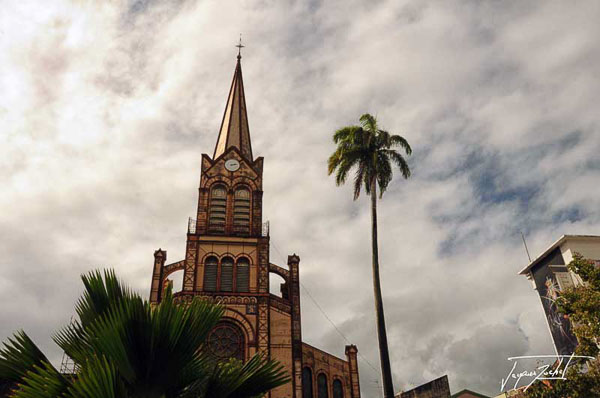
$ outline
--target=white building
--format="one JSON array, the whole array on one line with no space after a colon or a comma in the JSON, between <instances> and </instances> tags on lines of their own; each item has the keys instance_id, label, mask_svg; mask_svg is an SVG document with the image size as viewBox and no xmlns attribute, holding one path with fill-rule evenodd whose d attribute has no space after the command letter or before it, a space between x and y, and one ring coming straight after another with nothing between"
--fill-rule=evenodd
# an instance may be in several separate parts
<instances>
[{"instance_id":1,"label":"white building","mask_svg":"<svg viewBox=\"0 0 600 398\"><path fill-rule=\"evenodd\" d=\"M600 264L600 236L586 235L564 235L518 273L526 276L532 282L534 289L538 291L546 317L555 348L557 354L566 355L572 354L577 344L576 339L571 330L571 326L567 318L559 312L555 302L560 292L567 288L579 285L583 282L580 277L567 269L567 265L571 262L575 253L579 253L585 258Z\"/></svg>"}]
</instances>

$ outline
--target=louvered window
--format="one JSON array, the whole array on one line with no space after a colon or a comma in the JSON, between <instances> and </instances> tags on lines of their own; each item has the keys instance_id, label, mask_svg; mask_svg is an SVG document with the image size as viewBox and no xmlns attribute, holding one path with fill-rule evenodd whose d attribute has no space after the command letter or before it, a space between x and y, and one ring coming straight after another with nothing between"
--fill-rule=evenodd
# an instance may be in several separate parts
<instances>
[{"instance_id":1,"label":"louvered window","mask_svg":"<svg viewBox=\"0 0 600 398\"><path fill-rule=\"evenodd\" d=\"M214 186L211 191L209 215L209 219L211 230L223 231L225 226L226 216L227 193L225 186L221 185Z\"/></svg>"},{"instance_id":2,"label":"louvered window","mask_svg":"<svg viewBox=\"0 0 600 398\"><path fill-rule=\"evenodd\" d=\"M332 387L333 391L333 398L342 398L344 397L343 390L342 382L338 379L334 379Z\"/></svg>"},{"instance_id":3,"label":"louvered window","mask_svg":"<svg viewBox=\"0 0 600 398\"><path fill-rule=\"evenodd\" d=\"M234 265L233 259L229 258L230 257L226 257L221 260L221 266L220 289L222 291L229 292L233 290L233 263Z\"/></svg>"},{"instance_id":4,"label":"louvered window","mask_svg":"<svg viewBox=\"0 0 600 398\"><path fill-rule=\"evenodd\" d=\"M236 274L236 290L239 292L249 292L249 263L248 259L244 258L240 258L237 263Z\"/></svg>"},{"instance_id":5,"label":"louvered window","mask_svg":"<svg viewBox=\"0 0 600 398\"><path fill-rule=\"evenodd\" d=\"M235 228L239 232L247 232L249 227L250 221L250 191L245 188L240 188L235 191L234 200L234 213L233 220Z\"/></svg>"},{"instance_id":6,"label":"louvered window","mask_svg":"<svg viewBox=\"0 0 600 398\"><path fill-rule=\"evenodd\" d=\"M216 291L217 283L217 258L212 256L207 258L205 262L204 273L204 290L209 292Z\"/></svg>"}]
</instances>

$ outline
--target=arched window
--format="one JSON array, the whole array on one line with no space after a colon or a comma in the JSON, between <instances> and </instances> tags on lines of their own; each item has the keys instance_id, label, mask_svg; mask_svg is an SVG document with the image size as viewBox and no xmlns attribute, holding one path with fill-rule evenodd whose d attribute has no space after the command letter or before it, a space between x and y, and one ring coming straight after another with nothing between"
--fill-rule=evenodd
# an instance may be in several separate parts
<instances>
[{"instance_id":1,"label":"arched window","mask_svg":"<svg viewBox=\"0 0 600 398\"><path fill-rule=\"evenodd\" d=\"M310 368L306 367L304 367L302 373L302 398L313 398L313 389L312 372Z\"/></svg>"},{"instance_id":2,"label":"arched window","mask_svg":"<svg viewBox=\"0 0 600 398\"><path fill-rule=\"evenodd\" d=\"M233 259L229 257L226 257L221 260L220 290L223 291L229 292L233 290L233 263L234 265Z\"/></svg>"},{"instance_id":3,"label":"arched window","mask_svg":"<svg viewBox=\"0 0 600 398\"><path fill-rule=\"evenodd\" d=\"M209 218L209 222L211 229L220 231L224 230L226 219L226 212L227 194L226 187L220 184L214 186L211 191L210 200Z\"/></svg>"},{"instance_id":4,"label":"arched window","mask_svg":"<svg viewBox=\"0 0 600 398\"><path fill-rule=\"evenodd\" d=\"M250 224L250 191L245 188L239 188L235 191L234 198L234 210L233 221L235 229L240 232L247 232Z\"/></svg>"},{"instance_id":5,"label":"arched window","mask_svg":"<svg viewBox=\"0 0 600 398\"><path fill-rule=\"evenodd\" d=\"M230 322L219 322L209 334L207 338L206 345L209 354L218 361L226 360L230 358L235 358L244 361L245 341L243 333L238 326Z\"/></svg>"},{"instance_id":6,"label":"arched window","mask_svg":"<svg viewBox=\"0 0 600 398\"><path fill-rule=\"evenodd\" d=\"M204 290L209 292L216 291L217 283L217 267L218 261L216 257L210 256L205 260L204 275Z\"/></svg>"},{"instance_id":7,"label":"arched window","mask_svg":"<svg viewBox=\"0 0 600 398\"><path fill-rule=\"evenodd\" d=\"M328 398L328 392L327 377L322 373L318 375L317 382L318 398Z\"/></svg>"},{"instance_id":8,"label":"arched window","mask_svg":"<svg viewBox=\"0 0 600 398\"><path fill-rule=\"evenodd\" d=\"M249 260L243 257L238 259L237 263L236 274L236 290L239 292L249 292Z\"/></svg>"},{"instance_id":9,"label":"arched window","mask_svg":"<svg viewBox=\"0 0 600 398\"><path fill-rule=\"evenodd\" d=\"M333 388L333 398L343 398L344 394L343 393L343 388L342 383L339 379L335 379L333 382L332 386Z\"/></svg>"}]
</instances>

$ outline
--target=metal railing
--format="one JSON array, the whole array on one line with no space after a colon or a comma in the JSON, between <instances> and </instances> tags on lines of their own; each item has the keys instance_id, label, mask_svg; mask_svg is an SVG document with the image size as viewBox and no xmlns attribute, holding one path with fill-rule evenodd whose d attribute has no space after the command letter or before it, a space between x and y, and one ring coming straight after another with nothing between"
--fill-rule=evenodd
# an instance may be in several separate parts
<instances>
[{"instance_id":1,"label":"metal railing","mask_svg":"<svg viewBox=\"0 0 600 398\"><path fill-rule=\"evenodd\" d=\"M188 225L188 234L195 234L196 232L196 230L197 220L190 217L189 216Z\"/></svg>"},{"instance_id":2,"label":"metal railing","mask_svg":"<svg viewBox=\"0 0 600 398\"><path fill-rule=\"evenodd\" d=\"M252 232L249 225L233 225L231 231L233 235L248 235ZM207 231L210 233L215 233L224 234L226 230L226 225L223 223L216 224L211 222L208 226ZM189 234L197 234L197 220L189 217L188 221L187 232ZM269 221L262 223L260 232L260 236L265 237L269 237L270 231L270 226ZM205 227L201 226L201 230Z\"/></svg>"}]
</instances>

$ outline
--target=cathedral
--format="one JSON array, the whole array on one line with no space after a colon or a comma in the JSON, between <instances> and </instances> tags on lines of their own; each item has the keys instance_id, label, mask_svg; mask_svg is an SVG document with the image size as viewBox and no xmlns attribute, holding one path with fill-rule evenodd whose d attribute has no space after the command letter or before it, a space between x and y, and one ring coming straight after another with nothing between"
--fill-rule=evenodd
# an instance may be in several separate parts
<instances>
[{"instance_id":1,"label":"cathedral","mask_svg":"<svg viewBox=\"0 0 600 398\"><path fill-rule=\"evenodd\" d=\"M169 276L178 271L183 271L183 287L173 296L181 304L197 296L219 303L225 307L225 315L209 335L206 344L209 353L218 359L237 358L243 361L258 353L282 363L291 377L291 382L269 392L270 398L360 398L360 392L356 345L345 346L345 360L302 342L299 271L301 258L295 254L289 255L286 266L270 263L268 223L263 223L262 210L262 181L264 157L253 158L242 76L241 56L238 52L236 66L213 156L202 154L198 203L196 219L189 219L185 258L168 264L166 251L160 249L155 252L150 297L152 303L159 303L164 290L171 282ZM279 275L285 282L281 284L281 296L269 293L270 274Z\"/></svg>"}]
</instances>

